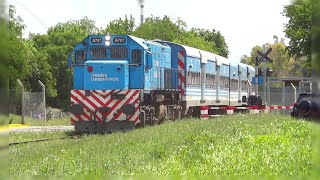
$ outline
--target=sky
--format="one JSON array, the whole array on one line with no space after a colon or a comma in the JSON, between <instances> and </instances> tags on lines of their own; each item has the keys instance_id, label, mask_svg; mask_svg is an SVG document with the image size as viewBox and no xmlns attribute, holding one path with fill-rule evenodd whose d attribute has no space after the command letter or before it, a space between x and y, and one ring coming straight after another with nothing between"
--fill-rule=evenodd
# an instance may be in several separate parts
<instances>
[{"instance_id":1,"label":"sky","mask_svg":"<svg viewBox=\"0 0 320 180\"><path fill-rule=\"evenodd\" d=\"M188 28L202 28L219 30L224 37L230 52L229 59L233 61L239 61L242 55L249 55L252 48L256 45L262 45L266 43L272 43L274 34L280 38L285 38L284 29L284 24L289 21L281 14L284 5L289 5L291 0L192 0L144 0L144 16L148 18L151 14L155 16L162 17L167 14L174 20L180 19L187 23ZM28 37L29 32L44 34L47 32L47 27L53 26L59 22L65 22L72 19L75 20L80 19L86 16L95 21L97 26L104 29L110 21L126 15L132 15L135 19L138 27L140 20L140 8L137 0L8 0L7 3L16 6L17 15L21 16L26 26L24 37Z\"/></svg>"}]
</instances>

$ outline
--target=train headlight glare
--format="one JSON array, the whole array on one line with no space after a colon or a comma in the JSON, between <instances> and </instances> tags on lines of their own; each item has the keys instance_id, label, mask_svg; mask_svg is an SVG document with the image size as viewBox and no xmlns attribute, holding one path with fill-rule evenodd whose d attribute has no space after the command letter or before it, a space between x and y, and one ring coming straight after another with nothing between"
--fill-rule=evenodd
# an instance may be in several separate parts
<instances>
[{"instance_id":1,"label":"train headlight glare","mask_svg":"<svg viewBox=\"0 0 320 180\"><path fill-rule=\"evenodd\" d=\"M106 42L107 40L108 42L111 38L111 36L107 35L105 37Z\"/></svg>"},{"instance_id":2,"label":"train headlight glare","mask_svg":"<svg viewBox=\"0 0 320 180\"><path fill-rule=\"evenodd\" d=\"M110 44L110 41L106 41L105 44L106 46L110 46L111 42Z\"/></svg>"}]
</instances>

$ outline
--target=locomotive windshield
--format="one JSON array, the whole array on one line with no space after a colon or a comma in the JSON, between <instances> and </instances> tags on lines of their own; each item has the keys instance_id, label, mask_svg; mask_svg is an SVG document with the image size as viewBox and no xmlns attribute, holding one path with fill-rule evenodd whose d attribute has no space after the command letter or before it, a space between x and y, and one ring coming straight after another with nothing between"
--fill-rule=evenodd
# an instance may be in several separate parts
<instances>
[{"instance_id":1,"label":"locomotive windshield","mask_svg":"<svg viewBox=\"0 0 320 180\"><path fill-rule=\"evenodd\" d=\"M112 46L114 47L110 47L111 60L112 59L127 59L128 55L128 48L124 46Z\"/></svg>"},{"instance_id":2,"label":"locomotive windshield","mask_svg":"<svg viewBox=\"0 0 320 180\"><path fill-rule=\"evenodd\" d=\"M78 64L83 64L86 58L86 51L84 50L76 50L75 53L75 63Z\"/></svg>"},{"instance_id":3,"label":"locomotive windshield","mask_svg":"<svg viewBox=\"0 0 320 180\"><path fill-rule=\"evenodd\" d=\"M107 56L106 51L106 47L100 46L102 47L92 47L90 50L90 55L91 59L105 59Z\"/></svg>"}]
</instances>

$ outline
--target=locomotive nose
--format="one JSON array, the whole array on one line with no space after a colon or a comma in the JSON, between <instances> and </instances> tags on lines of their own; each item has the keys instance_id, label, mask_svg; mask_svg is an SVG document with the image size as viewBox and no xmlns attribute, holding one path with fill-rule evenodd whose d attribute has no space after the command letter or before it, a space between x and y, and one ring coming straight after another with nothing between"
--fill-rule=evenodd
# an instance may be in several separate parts
<instances>
[{"instance_id":1,"label":"locomotive nose","mask_svg":"<svg viewBox=\"0 0 320 180\"><path fill-rule=\"evenodd\" d=\"M85 65L87 66L84 71L84 88L88 90L99 90L104 89L102 90L123 89L128 89L129 81L129 73L128 62L123 60L112 60L114 61L108 60L110 61L86 61Z\"/></svg>"}]
</instances>

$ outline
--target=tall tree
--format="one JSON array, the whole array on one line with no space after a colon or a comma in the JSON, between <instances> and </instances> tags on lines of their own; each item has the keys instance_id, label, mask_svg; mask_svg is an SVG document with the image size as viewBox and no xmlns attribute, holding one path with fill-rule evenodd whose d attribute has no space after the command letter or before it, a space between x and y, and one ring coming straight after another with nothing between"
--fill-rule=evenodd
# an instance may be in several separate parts
<instances>
[{"instance_id":1,"label":"tall tree","mask_svg":"<svg viewBox=\"0 0 320 180\"><path fill-rule=\"evenodd\" d=\"M312 56L313 64L312 64L315 71L316 72L318 73L318 76L320 76L320 2L318 1L313 1L312 27Z\"/></svg>"},{"instance_id":2,"label":"tall tree","mask_svg":"<svg viewBox=\"0 0 320 180\"><path fill-rule=\"evenodd\" d=\"M182 31L178 25L171 20L169 16L164 16L163 18L151 16L151 17L146 18L144 23L139 26L133 33L135 36L151 40L158 39L169 41L173 41L173 40L178 38L179 35Z\"/></svg>"},{"instance_id":3,"label":"tall tree","mask_svg":"<svg viewBox=\"0 0 320 180\"><path fill-rule=\"evenodd\" d=\"M41 91L41 88L38 83L38 80L40 80L45 84L46 88L46 93L48 97L56 97L57 93L55 88L56 80L52 78L52 73L50 64L48 64L48 59L46 55L38 51L34 46L34 41L22 38L23 31L25 27L22 18L16 15L15 6L9 6L9 57L10 61L9 66L9 85L10 89L15 89L17 85L17 79L20 79L23 83L27 91Z\"/></svg>"},{"instance_id":4,"label":"tall tree","mask_svg":"<svg viewBox=\"0 0 320 180\"><path fill-rule=\"evenodd\" d=\"M262 52L263 50L262 46L257 45L253 47L250 53L250 56L245 55L241 57L241 58L240 62L250 65L255 66L256 58L258 55L257 50L258 52L258 50Z\"/></svg>"},{"instance_id":5,"label":"tall tree","mask_svg":"<svg viewBox=\"0 0 320 180\"><path fill-rule=\"evenodd\" d=\"M27 75L31 70L26 55L28 50L25 46L25 42L23 38L22 39L22 34L25 27L25 26L21 17L20 16L16 16L16 11L14 6L10 5L9 8L9 50L8 48L9 56L9 87L10 89L14 89L17 85L17 79L24 81L24 80Z\"/></svg>"},{"instance_id":6,"label":"tall tree","mask_svg":"<svg viewBox=\"0 0 320 180\"><path fill-rule=\"evenodd\" d=\"M49 28L48 33L43 35L35 34L31 34L30 37L34 44L34 47L38 49L40 54L40 59L47 59L48 63L51 67L52 77L56 82L56 87L57 97L53 98L49 98L48 102L55 107L67 107L69 103L70 81L71 72L68 70L67 63L67 57L77 43L81 42L84 38L90 34L96 34L100 31L96 26L94 21L85 17L83 19L77 20L71 20L67 22L63 23L59 23L54 26ZM42 68L50 68L45 66Z\"/></svg>"},{"instance_id":7,"label":"tall tree","mask_svg":"<svg viewBox=\"0 0 320 180\"><path fill-rule=\"evenodd\" d=\"M211 31L203 29L197 29L195 28L190 31L187 30L187 24L180 19L174 22L169 16L164 16L163 18L151 16L152 17L146 18L145 22L138 27L138 28L133 31L133 35L143 38L152 40L159 39L178 43L186 45L204 50L221 55L226 57L228 54L228 48L226 44L222 35L214 30Z\"/></svg>"},{"instance_id":8,"label":"tall tree","mask_svg":"<svg viewBox=\"0 0 320 180\"><path fill-rule=\"evenodd\" d=\"M8 25L7 19L7 15L5 9L6 9L4 4L1 0L0 3L0 52L0 96L2 97L2 101L0 103L0 115L3 114L7 114L8 110L8 106L7 102L8 92L8 38L7 23ZM0 118L0 125L4 124L4 123L7 118Z\"/></svg>"},{"instance_id":9,"label":"tall tree","mask_svg":"<svg viewBox=\"0 0 320 180\"><path fill-rule=\"evenodd\" d=\"M214 46L214 43L205 40L205 39L198 35L192 32L182 32L178 38L172 41L174 42L192 47L193 47L210 52L217 54L219 54L219 50Z\"/></svg>"},{"instance_id":10,"label":"tall tree","mask_svg":"<svg viewBox=\"0 0 320 180\"><path fill-rule=\"evenodd\" d=\"M229 54L228 47L225 41L225 39L221 34L220 32L213 29L211 31L207 29L192 28L192 30L191 31L195 33L199 36L203 38L205 39L203 40L210 42L214 48L218 50L218 54L227 58Z\"/></svg>"},{"instance_id":11,"label":"tall tree","mask_svg":"<svg viewBox=\"0 0 320 180\"><path fill-rule=\"evenodd\" d=\"M114 21L109 22L109 23L106 28L102 31L102 33L107 34L107 33L110 34L130 34L128 35L132 34L133 31L135 27L135 20L132 16L131 14L129 18L128 19L127 14L124 19L121 18L113 20Z\"/></svg>"},{"instance_id":12,"label":"tall tree","mask_svg":"<svg viewBox=\"0 0 320 180\"><path fill-rule=\"evenodd\" d=\"M310 74L312 69L311 62L311 37L312 13L312 9L311 4L306 4L302 5L289 5L284 7L283 15L290 19L286 25L285 24L285 29L286 37L290 39L289 46L287 47L289 51L289 55L293 57L298 60L302 61L302 63L305 68Z\"/></svg>"},{"instance_id":13,"label":"tall tree","mask_svg":"<svg viewBox=\"0 0 320 180\"><path fill-rule=\"evenodd\" d=\"M4 88L7 87L8 83L8 56L7 52L8 48L7 46L8 38L7 23L8 23L6 19L7 15L5 12L5 7L3 3L0 3L0 45L0 72L2 72L0 75L0 88Z\"/></svg>"}]
</instances>

